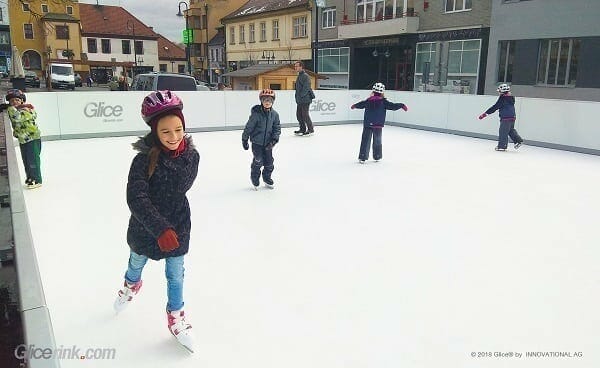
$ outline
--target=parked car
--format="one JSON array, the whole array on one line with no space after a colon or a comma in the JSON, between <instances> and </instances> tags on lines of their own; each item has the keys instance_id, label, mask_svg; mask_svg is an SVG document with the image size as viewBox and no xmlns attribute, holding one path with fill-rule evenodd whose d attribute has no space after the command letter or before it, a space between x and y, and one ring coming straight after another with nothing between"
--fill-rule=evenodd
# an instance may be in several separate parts
<instances>
[{"instance_id":1,"label":"parked car","mask_svg":"<svg viewBox=\"0 0 600 368\"><path fill-rule=\"evenodd\" d=\"M7 78L9 74L8 71L7 66L3 65L0 65L0 77L5 78Z\"/></svg>"},{"instance_id":2,"label":"parked car","mask_svg":"<svg viewBox=\"0 0 600 368\"><path fill-rule=\"evenodd\" d=\"M25 83L26 87L39 88L40 86L40 80L36 73L33 71L27 70L29 71L25 71Z\"/></svg>"},{"instance_id":3,"label":"parked car","mask_svg":"<svg viewBox=\"0 0 600 368\"><path fill-rule=\"evenodd\" d=\"M211 90L210 86L206 83L201 81L196 80L196 90L199 91L209 91Z\"/></svg>"},{"instance_id":4,"label":"parked car","mask_svg":"<svg viewBox=\"0 0 600 368\"><path fill-rule=\"evenodd\" d=\"M74 75L75 79L75 86L77 87L81 87L82 85L82 79L80 74L79 73L75 73Z\"/></svg>"},{"instance_id":5,"label":"parked car","mask_svg":"<svg viewBox=\"0 0 600 368\"><path fill-rule=\"evenodd\" d=\"M205 89L197 89L195 79L191 76L183 74L167 73L145 73L136 75L131 87L132 90L143 91L168 90L177 91L188 91L203 90Z\"/></svg>"},{"instance_id":6,"label":"parked car","mask_svg":"<svg viewBox=\"0 0 600 368\"><path fill-rule=\"evenodd\" d=\"M111 91L116 91L120 90L119 87L119 76L116 76L116 75L112 77L108 84L109 87ZM132 78L128 77L127 78L127 85L129 88L132 84Z\"/></svg>"}]
</instances>

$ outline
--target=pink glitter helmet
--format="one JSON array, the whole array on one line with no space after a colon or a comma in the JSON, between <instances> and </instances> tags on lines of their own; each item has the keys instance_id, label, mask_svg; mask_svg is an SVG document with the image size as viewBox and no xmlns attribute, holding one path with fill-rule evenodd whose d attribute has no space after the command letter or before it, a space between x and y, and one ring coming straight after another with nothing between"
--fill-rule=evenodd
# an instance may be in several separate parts
<instances>
[{"instance_id":1,"label":"pink glitter helmet","mask_svg":"<svg viewBox=\"0 0 600 368\"><path fill-rule=\"evenodd\" d=\"M164 90L162 91L155 91L146 96L142 102L141 111L142 117L147 124L150 125L150 123L156 116L172 110L183 110L183 103L179 97L169 90Z\"/></svg>"}]
</instances>

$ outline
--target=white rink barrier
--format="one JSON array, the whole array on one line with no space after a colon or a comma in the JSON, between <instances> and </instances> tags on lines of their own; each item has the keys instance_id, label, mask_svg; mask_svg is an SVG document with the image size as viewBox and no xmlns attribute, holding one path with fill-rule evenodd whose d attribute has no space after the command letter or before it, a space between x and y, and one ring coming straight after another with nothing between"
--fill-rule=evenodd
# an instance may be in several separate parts
<instances>
[{"instance_id":1,"label":"white rink barrier","mask_svg":"<svg viewBox=\"0 0 600 368\"><path fill-rule=\"evenodd\" d=\"M148 93L138 91L116 92L41 92L28 94L28 99L38 110L38 121L45 139L68 139L73 138L140 134L148 129L140 115L141 100ZM600 114L600 103L596 102L522 98L517 96L517 117L516 128L528 144L599 154L600 150L600 126L595 120ZM465 95L430 93L389 91L385 95L390 101L407 103L408 111L388 112L387 118L388 124L495 139L498 131L498 117L497 113L481 121L476 118L497 100L496 96ZM184 102L184 112L186 119L186 128L190 131L237 129L244 126L252 106L259 103L257 91L200 91L196 92L177 92ZM310 108L311 119L318 125L356 123L362 121L363 111L349 109L352 104L367 97L371 91L361 90L317 90L315 99ZM284 126L296 126L294 91L277 91L275 107Z\"/></svg>"}]
</instances>

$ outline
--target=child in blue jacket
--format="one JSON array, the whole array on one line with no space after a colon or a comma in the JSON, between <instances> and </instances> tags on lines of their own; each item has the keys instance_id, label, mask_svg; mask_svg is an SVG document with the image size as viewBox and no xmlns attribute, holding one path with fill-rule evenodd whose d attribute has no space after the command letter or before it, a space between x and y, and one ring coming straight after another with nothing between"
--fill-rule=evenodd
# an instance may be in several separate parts
<instances>
[{"instance_id":1,"label":"child in blue jacket","mask_svg":"<svg viewBox=\"0 0 600 368\"><path fill-rule=\"evenodd\" d=\"M506 151L508 143L508 138L509 136L514 143L514 148L517 149L522 145L523 141L514 127L516 118L515 107L515 97L510 94L510 86L504 82L497 89L500 95L496 103L477 118L481 119L480 120L493 113L497 110L499 110L500 122L498 144L495 150L498 151Z\"/></svg>"},{"instance_id":2,"label":"child in blue jacket","mask_svg":"<svg viewBox=\"0 0 600 368\"><path fill-rule=\"evenodd\" d=\"M249 139L252 144L252 148L253 158L251 166L251 181L254 189L258 190L262 167L262 177L265 184L268 188L274 188L274 182L271 176L274 169L273 147L278 143L281 131L279 115L272 107L275 99L275 92L270 89L264 89L259 92L260 105L256 105L251 108L251 114L245 126L242 136L242 143L244 150L250 149Z\"/></svg>"},{"instance_id":3,"label":"child in blue jacket","mask_svg":"<svg viewBox=\"0 0 600 368\"><path fill-rule=\"evenodd\" d=\"M356 103L351 106L351 109L365 109L362 136L360 150L358 159L361 164L365 163L369 156L369 151L371 144L371 137L373 137L373 159L377 162L382 159L382 131L386 118L386 110L395 110L402 109L407 112L408 108L404 103L394 103L389 101L384 97L385 85L378 82L373 85L371 96L365 100Z\"/></svg>"}]
</instances>

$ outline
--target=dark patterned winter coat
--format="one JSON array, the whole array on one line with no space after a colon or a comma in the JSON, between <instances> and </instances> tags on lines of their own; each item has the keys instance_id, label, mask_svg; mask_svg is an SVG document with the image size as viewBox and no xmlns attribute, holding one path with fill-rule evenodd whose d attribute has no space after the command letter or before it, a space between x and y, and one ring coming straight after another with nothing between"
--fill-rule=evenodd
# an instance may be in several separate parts
<instances>
[{"instance_id":1,"label":"dark patterned winter coat","mask_svg":"<svg viewBox=\"0 0 600 368\"><path fill-rule=\"evenodd\" d=\"M186 149L177 157L173 158L166 152L161 151L156 168L152 176L148 179L148 169L149 163L148 156L151 146L147 143L150 137L146 136L133 144L135 150L139 151L132 161L129 173L127 187L127 202L131 212L127 234L127 241L132 251L138 254L145 255L154 260L184 255L188 252L191 226L190 209L186 194L191 187L197 175L199 160L199 154L193 145L191 137L186 137ZM180 247L170 252L162 252L158 245L157 239L167 228L172 228L177 233Z\"/></svg>"}]
</instances>

